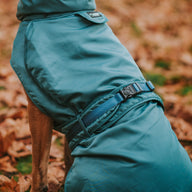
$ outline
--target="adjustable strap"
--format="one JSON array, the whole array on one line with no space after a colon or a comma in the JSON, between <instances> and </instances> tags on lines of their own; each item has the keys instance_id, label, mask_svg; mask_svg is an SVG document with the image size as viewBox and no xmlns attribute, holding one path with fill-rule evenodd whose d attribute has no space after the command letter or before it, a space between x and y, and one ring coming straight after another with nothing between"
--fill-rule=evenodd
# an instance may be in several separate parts
<instances>
[{"instance_id":1,"label":"adjustable strap","mask_svg":"<svg viewBox=\"0 0 192 192\"><path fill-rule=\"evenodd\" d=\"M149 81L142 83L138 83L136 82L129 85L125 87L117 93L111 98L106 101L100 105L92 111L80 119L77 120L79 121L75 123L68 132L66 136L69 143L78 133L79 133L83 130L88 135L89 135L88 130L87 132L86 127L88 127L90 125L109 110L116 106L122 102L126 101L127 99L135 96L140 93L145 92L150 92L154 90L154 88L153 84Z\"/></svg>"}]
</instances>

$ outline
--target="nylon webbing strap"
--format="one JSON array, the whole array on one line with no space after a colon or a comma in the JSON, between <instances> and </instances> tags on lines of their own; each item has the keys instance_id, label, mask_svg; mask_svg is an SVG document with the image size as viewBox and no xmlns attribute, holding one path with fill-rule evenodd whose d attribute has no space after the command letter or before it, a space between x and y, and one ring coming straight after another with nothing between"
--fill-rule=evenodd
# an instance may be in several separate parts
<instances>
[{"instance_id":1,"label":"nylon webbing strap","mask_svg":"<svg viewBox=\"0 0 192 192\"><path fill-rule=\"evenodd\" d=\"M106 101L100 105L92 111L83 117L81 118L81 122L77 122L71 127L66 136L69 143L78 133L79 133L82 131L103 115L109 110L116 106L122 102L126 101L127 99L135 96L140 93L145 92L150 92L154 90L154 88L153 84L149 81L142 83L138 83L136 82L129 85L125 87L117 93L111 98ZM88 134L88 131L83 131L87 134ZM84 126L81 125L83 124Z\"/></svg>"}]
</instances>

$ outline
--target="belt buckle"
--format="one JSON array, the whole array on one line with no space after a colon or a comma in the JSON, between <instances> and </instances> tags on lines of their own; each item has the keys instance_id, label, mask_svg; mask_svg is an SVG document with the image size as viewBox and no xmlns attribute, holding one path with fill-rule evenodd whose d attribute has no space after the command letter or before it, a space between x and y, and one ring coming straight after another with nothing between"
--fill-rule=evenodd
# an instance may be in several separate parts
<instances>
[{"instance_id":1,"label":"belt buckle","mask_svg":"<svg viewBox=\"0 0 192 192\"><path fill-rule=\"evenodd\" d=\"M135 82L135 83L129 85L125 87L121 90L119 91L122 96L123 96L124 100L125 100L134 96L142 92L142 89L139 84Z\"/></svg>"}]
</instances>

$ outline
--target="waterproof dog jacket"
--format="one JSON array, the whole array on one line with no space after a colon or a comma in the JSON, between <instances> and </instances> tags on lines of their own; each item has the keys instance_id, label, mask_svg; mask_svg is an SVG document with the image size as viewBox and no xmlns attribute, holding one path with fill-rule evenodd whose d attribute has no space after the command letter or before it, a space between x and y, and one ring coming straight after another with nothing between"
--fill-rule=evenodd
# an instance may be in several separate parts
<instances>
[{"instance_id":1,"label":"waterproof dog jacket","mask_svg":"<svg viewBox=\"0 0 192 192\"><path fill-rule=\"evenodd\" d=\"M146 81L136 64L127 50L119 41L106 23L107 19L102 13L94 11L96 7L94 0L19 0L17 16L21 21L12 52L11 64L22 83L29 97L40 110L54 120L54 129L68 135L72 132L74 127L80 127L79 131L70 138L70 145L75 160L68 174L65 185L65 192L174 192L192 192L192 164L186 152L179 143L164 114L162 101L152 90L142 91L130 98L117 103L117 95L120 96L119 91L126 87L130 88L135 83L146 88ZM88 116L90 122L86 126L83 122ZM93 110L92 116L94 120L90 121L90 115ZM116 104L111 105L114 97ZM113 107L108 108L109 104Z\"/></svg>"}]
</instances>

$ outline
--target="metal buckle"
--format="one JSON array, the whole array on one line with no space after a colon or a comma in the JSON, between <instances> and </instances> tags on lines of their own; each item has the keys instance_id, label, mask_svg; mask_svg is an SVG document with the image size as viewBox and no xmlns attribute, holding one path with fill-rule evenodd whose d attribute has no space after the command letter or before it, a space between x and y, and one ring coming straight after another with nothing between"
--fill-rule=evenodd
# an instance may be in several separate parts
<instances>
[{"instance_id":1,"label":"metal buckle","mask_svg":"<svg viewBox=\"0 0 192 192\"><path fill-rule=\"evenodd\" d=\"M125 87L121 90L119 91L122 96L123 96L124 100L125 100L134 96L141 92L142 92L142 88L140 87L138 83L134 83L132 84L131 84Z\"/></svg>"}]
</instances>

